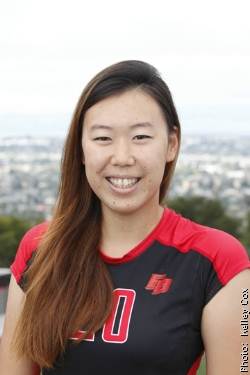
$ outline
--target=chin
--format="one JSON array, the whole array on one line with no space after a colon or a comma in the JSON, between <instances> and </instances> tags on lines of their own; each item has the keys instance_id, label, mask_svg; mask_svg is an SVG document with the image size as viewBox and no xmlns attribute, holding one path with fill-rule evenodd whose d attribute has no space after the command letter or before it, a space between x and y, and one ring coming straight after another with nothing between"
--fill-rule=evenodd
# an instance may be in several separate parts
<instances>
[{"instance_id":1,"label":"chin","mask_svg":"<svg viewBox=\"0 0 250 375\"><path fill-rule=\"evenodd\" d=\"M120 202L113 201L113 204L108 204L101 202L102 206L103 209L110 210L117 213L124 214L130 214L135 212L139 210L141 206L141 205L130 203L125 203L124 201L124 204L118 203Z\"/></svg>"},{"instance_id":2,"label":"chin","mask_svg":"<svg viewBox=\"0 0 250 375\"><path fill-rule=\"evenodd\" d=\"M122 201L118 199L116 200L112 199L108 200L105 201L101 200L101 204L104 209L111 210L111 211L123 214L131 214L136 212L142 210L148 206L153 205L160 205L156 203L160 200L156 200L155 197L148 197L148 199L137 201L131 199L130 201L125 199L122 203Z\"/></svg>"}]
</instances>

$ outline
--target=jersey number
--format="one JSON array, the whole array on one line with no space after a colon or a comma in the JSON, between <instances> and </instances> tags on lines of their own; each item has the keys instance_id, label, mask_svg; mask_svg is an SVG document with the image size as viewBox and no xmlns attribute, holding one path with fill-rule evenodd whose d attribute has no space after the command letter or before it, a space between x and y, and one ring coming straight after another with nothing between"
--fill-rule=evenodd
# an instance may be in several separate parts
<instances>
[{"instance_id":1,"label":"jersey number","mask_svg":"<svg viewBox=\"0 0 250 375\"><path fill-rule=\"evenodd\" d=\"M102 337L103 341L110 343L123 343L127 341L128 335L131 316L135 299L136 292L131 289L126 289L118 288L113 290L114 302L114 306L112 311L109 317L106 321L102 329ZM79 330L69 339L76 340L81 338L86 331ZM83 340L88 341L94 341L95 337L95 333L89 335Z\"/></svg>"}]
</instances>

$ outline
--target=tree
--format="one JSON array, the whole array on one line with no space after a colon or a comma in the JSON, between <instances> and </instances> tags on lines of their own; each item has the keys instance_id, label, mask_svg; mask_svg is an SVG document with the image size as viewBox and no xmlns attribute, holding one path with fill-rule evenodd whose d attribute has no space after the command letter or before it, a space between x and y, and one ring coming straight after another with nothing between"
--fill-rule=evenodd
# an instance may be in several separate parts
<instances>
[{"instance_id":1,"label":"tree","mask_svg":"<svg viewBox=\"0 0 250 375\"><path fill-rule=\"evenodd\" d=\"M177 212L181 213L184 217L188 218L200 224L216 228L227 232L240 239L242 235L241 228L241 220L239 219L233 218L228 215L220 201L214 200L199 196L194 197L180 197L168 200L167 205L173 209Z\"/></svg>"},{"instance_id":2,"label":"tree","mask_svg":"<svg viewBox=\"0 0 250 375\"><path fill-rule=\"evenodd\" d=\"M13 261L20 241L26 231L32 226L43 220L32 220L24 219L8 216L0 216L0 267L9 267Z\"/></svg>"},{"instance_id":3,"label":"tree","mask_svg":"<svg viewBox=\"0 0 250 375\"><path fill-rule=\"evenodd\" d=\"M244 232L242 236L242 242L244 246L248 249L249 254L250 256L250 211L248 211L247 218L246 227Z\"/></svg>"}]
</instances>

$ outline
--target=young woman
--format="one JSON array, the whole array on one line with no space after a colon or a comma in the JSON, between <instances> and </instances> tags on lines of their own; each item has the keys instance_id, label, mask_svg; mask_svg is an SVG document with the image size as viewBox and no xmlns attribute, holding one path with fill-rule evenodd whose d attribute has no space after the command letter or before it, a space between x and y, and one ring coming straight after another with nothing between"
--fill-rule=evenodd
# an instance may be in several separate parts
<instances>
[{"instance_id":1,"label":"young woman","mask_svg":"<svg viewBox=\"0 0 250 375\"><path fill-rule=\"evenodd\" d=\"M50 222L44 222L30 229L23 238L11 267L12 272L0 356L0 375L32 375L40 372L44 375L114 374L173 375L195 374L205 350L207 364L207 375L240 374L241 354L247 347L250 339L240 331L243 310L248 311L247 296L250 280L250 263L246 250L237 239L223 231L201 225L182 216L164 205L179 153L181 134L180 124L170 91L154 67L144 62L131 60L115 64L98 73L85 88L77 104L66 141L63 155L58 199Z\"/></svg>"}]
</instances>

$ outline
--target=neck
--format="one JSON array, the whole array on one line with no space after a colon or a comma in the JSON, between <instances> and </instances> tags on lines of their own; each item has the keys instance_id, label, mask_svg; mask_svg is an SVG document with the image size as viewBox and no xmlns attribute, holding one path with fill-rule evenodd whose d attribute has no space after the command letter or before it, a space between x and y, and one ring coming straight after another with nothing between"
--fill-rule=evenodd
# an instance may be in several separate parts
<instances>
[{"instance_id":1,"label":"neck","mask_svg":"<svg viewBox=\"0 0 250 375\"><path fill-rule=\"evenodd\" d=\"M158 205L143 207L133 212L127 213L111 210L105 206L102 211L102 238L100 247L103 253L112 257L119 257L123 255L143 240L154 229L161 219L164 209L162 206Z\"/></svg>"}]
</instances>

